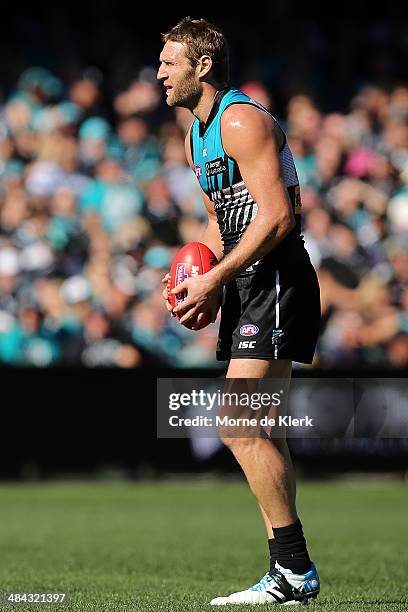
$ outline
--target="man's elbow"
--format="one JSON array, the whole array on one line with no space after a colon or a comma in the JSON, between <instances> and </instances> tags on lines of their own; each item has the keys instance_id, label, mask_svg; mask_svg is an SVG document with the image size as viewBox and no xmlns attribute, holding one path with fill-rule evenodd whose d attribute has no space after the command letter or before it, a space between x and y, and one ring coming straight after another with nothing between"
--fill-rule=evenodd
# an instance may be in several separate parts
<instances>
[{"instance_id":1,"label":"man's elbow","mask_svg":"<svg viewBox=\"0 0 408 612\"><path fill-rule=\"evenodd\" d=\"M289 212L283 212L277 220L276 219L275 230L280 236L284 237L288 234L295 228L296 224L294 217L294 215Z\"/></svg>"},{"instance_id":2,"label":"man's elbow","mask_svg":"<svg viewBox=\"0 0 408 612\"><path fill-rule=\"evenodd\" d=\"M288 234L296 227L296 222L293 214L287 214L284 219L284 223L285 233Z\"/></svg>"},{"instance_id":3,"label":"man's elbow","mask_svg":"<svg viewBox=\"0 0 408 612\"><path fill-rule=\"evenodd\" d=\"M267 231L268 235L276 237L283 238L288 234L295 228L296 224L294 216L290 211L282 211L278 216L274 216L273 221L270 216L262 215L257 215L257 222Z\"/></svg>"}]
</instances>

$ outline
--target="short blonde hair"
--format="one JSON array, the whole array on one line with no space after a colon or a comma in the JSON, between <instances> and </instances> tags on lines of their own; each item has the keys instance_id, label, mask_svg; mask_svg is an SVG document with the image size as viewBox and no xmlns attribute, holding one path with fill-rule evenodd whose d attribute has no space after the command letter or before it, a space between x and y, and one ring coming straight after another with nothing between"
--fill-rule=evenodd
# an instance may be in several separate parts
<instances>
[{"instance_id":1,"label":"short blonde hair","mask_svg":"<svg viewBox=\"0 0 408 612\"><path fill-rule=\"evenodd\" d=\"M212 68L211 72L215 82L220 85L227 85L229 81L229 53L228 44L224 34L221 29L204 19L193 19L190 17L185 17L170 30L161 36L164 43L168 41L179 42L185 44L186 55L193 66L197 65L199 59L204 55L208 55L212 61Z\"/></svg>"}]
</instances>

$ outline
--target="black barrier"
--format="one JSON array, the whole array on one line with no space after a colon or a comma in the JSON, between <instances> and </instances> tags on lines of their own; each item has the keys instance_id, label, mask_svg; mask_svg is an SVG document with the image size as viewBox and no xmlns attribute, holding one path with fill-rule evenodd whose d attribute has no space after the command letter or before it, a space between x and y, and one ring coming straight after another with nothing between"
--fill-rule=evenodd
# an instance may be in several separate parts
<instances>
[{"instance_id":1,"label":"black barrier","mask_svg":"<svg viewBox=\"0 0 408 612\"><path fill-rule=\"evenodd\" d=\"M157 439L156 388L158 378L178 377L193 378L219 377L221 372L209 370L176 371L170 370L53 369L43 370L1 368L2 394L0 462L0 478L27 479L79 476L116 476L128 478L143 478L160 477L169 473L212 471L240 472L230 452L215 442L194 445L190 439ZM408 466L408 438L359 437L351 439L346 436L308 439L304 438L289 440L295 461L303 474L328 475L333 471L356 470L406 470ZM373 427L378 432L380 413L376 415L377 423L370 419L372 400L368 394L361 406L359 427L366 433ZM316 372L312 374L316 379L333 378L333 373ZM312 372L295 372L296 379L311 378ZM384 371L369 374L371 380L384 378ZM342 378L353 373L342 372ZM395 373L395 378L401 379L401 373Z\"/></svg>"},{"instance_id":2,"label":"black barrier","mask_svg":"<svg viewBox=\"0 0 408 612\"><path fill-rule=\"evenodd\" d=\"M351 438L408 438L408 378L295 378L290 381L282 379L234 379L221 376L215 378L157 378L157 438L191 438L248 437L344 439Z\"/></svg>"}]
</instances>

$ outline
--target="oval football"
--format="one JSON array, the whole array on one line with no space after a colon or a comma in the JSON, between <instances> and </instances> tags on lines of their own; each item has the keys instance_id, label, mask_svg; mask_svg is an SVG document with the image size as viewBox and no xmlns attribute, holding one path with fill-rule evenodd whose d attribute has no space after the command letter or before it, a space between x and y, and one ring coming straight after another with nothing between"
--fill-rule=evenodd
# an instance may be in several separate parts
<instances>
[{"instance_id":1,"label":"oval football","mask_svg":"<svg viewBox=\"0 0 408 612\"><path fill-rule=\"evenodd\" d=\"M173 259L170 271L170 277L168 285L169 296L169 300L173 308L184 300L186 296L183 294L176 296L169 291L188 278L206 273L218 263L216 256L205 244L198 242L192 242L182 247L176 254ZM201 329L207 326L211 321L211 316L208 310L202 318L199 325L196 329ZM190 329L193 323L186 322L184 325ZM178 318L181 318L182 314L178 314Z\"/></svg>"}]
</instances>

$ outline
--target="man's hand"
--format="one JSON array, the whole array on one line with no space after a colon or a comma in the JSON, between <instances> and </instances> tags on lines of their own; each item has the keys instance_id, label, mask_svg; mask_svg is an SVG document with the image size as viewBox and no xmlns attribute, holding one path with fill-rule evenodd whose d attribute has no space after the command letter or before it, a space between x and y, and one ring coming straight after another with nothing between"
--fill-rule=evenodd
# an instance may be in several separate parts
<instances>
[{"instance_id":1,"label":"man's hand","mask_svg":"<svg viewBox=\"0 0 408 612\"><path fill-rule=\"evenodd\" d=\"M221 300L222 288L209 273L186 279L170 291L176 296L186 291L188 296L178 305L173 310L174 314L184 313L180 320L181 324L190 321L195 320L199 323L207 310L211 311L211 322L215 321Z\"/></svg>"},{"instance_id":2,"label":"man's hand","mask_svg":"<svg viewBox=\"0 0 408 612\"><path fill-rule=\"evenodd\" d=\"M165 304L166 308L173 317L175 316L172 311L173 310L169 300L168 290L168 286L170 279L170 273L167 273L161 280L162 283L165 283L165 287L163 290L162 294L164 301L165 299Z\"/></svg>"}]
</instances>

